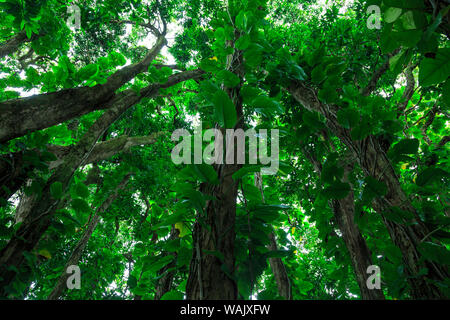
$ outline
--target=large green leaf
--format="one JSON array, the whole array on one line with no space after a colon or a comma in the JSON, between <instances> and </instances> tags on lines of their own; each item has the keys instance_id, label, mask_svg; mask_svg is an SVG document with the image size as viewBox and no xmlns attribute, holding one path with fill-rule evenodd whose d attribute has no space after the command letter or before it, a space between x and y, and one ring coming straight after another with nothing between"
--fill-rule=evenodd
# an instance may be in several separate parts
<instances>
[{"instance_id":1,"label":"large green leaf","mask_svg":"<svg viewBox=\"0 0 450 320\"><path fill-rule=\"evenodd\" d=\"M213 103L215 108L215 117L221 126L227 129L233 129L237 121L237 114L236 109L233 103L226 93L222 90L218 90L214 95L213 99Z\"/></svg>"},{"instance_id":2,"label":"large green leaf","mask_svg":"<svg viewBox=\"0 0 450 320\"><path fill-rule=\"evenodd\" d=\"M166 292L161 298L161 300L183 300L184 295L183 293L176 290L171 290L173 291Z\"/></svg>"},{"instance_id":3,"label":"large green leaf","mask_svg":"<svg viewBox=\"0 0 450 320\"><path fill-rule=\"evenodd\" d=\"M326 198L331 199L341 199L346 197L350 191L351 189L349 184L337 181L331 185L325 188L322 193Z\"/></svg>"},{"instance_id":4,"label":"large green leaf","mask_svg":"<svg viewBox=\"0 0 450 320\"><path fill-rule=\"evenodd\" d=\"M433 183L440 180L441 179L449 176L448 172L447 172L440 168L433 167L429 167L419 173L416 179L416 183L418 186L422 186L422 187Z\"/></svg>"},{"instance_id":5,"label":"large green leaf","mask_svg":"<svg viewBox=\"0 0 450 320\"><path fill-rule=\"evenodd\" d=\"M50 191L52 196L56 199L58 199L62 198L63 192L62 183L60 182L54 182L50 187Z\"/></svg>"},{"instance_id":6,"label":"large green leaf","mask_svg":"<svg viewBox=\"0 0 450 320\"><path fill-rule=\"evenodd\" d=\"M194 170L202 181L211 183L212 184L218 184L219 182L217 173L214 169L212 165L204 164L194 164L193 166Z\"/></svg>"}]
</instances>

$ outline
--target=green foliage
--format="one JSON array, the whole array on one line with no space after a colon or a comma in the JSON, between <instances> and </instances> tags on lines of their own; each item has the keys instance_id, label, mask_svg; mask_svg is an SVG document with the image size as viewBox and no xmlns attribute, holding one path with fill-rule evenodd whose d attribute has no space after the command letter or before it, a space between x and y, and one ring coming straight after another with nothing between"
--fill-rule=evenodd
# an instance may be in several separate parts
<instances>
[{"instance_id":1,"label":"green foliage","mask_svg":"<svg viewBox=\"0 0 450 320\"><path fill-rule=\"evenodd\" d=\"M10 286L7 299L46 299L53 289L68 259L98 213L100 218L78 262L82 270L82 289L62 292L62 299L151 299L167 275L171 280L171 290L163 294L161 300L179 300L184 298L196 250L196 230L220 234L219 240L211 237L208 249L201 252L204 260L220 263L221 271L236 282L240 299L281 299L269 259L281 259L291 282L293 299L362 299L352 259L358 252L346 243L339 207L352 214L346 223L353 223L372 255L369 259L382 270L382 292L387 299L412 299L412 282L424 276L449 295L450 279L435 280L429 263L449 267L450 224L448 218L449 157L448 152L448 107L450 103L450 50L448 46L448 6L431 10L424 1L354 1L344 6L344 1L330 1L318 7L315 1L148 1L148 6L138 1L86 1L79 5L82 12L81 30L71 30L66 26L68 2L0 0L0 49L16 36L25 35L18 48L0 59L0 107L13 111L15 100L43 93L24 123L5 126L25 126L34 122L34 115L53 96L88 100L87 109L73 111L72 119L51 127L39 129L0 145L0 250L21 233L23 223L15 213L30 200L37 209L51 202L48 225L36 248L23 254L26 260L21 267L9 267L18 274ZM170 153L174 145L169 134L181 128L191 131L201 121L204 128L232 129L241 124L243 129L280 129L279 173L262 177L261 187L255 182L263 164L236 166L230 176L223 176L223 166L202 164L173 164ZM163 50L118 89L102 96L102 102L90 103L106 91L101 85L122 79L123 72L140 66L154 40L146 23L163 28L159 16L167 22L169 50ZM233 271L225 263L229 255L215 247L230 230L216 230L223 222L210 213L219 208L218 192L238 188L229 221L233 221ZM140 97L105 130L95 135L97 149L84 146L83 136L95 129L111 107L129 102L130 91ZM417 257L418 274L410 274L407 257L392 232L393 226L401 230L425 229L411 244ZM371 2L381 6L382 30L367 28L366 6ZM169 87L167 81L185 70L203 69L202 76ZM157 132L163 133L151 143L142 143L141 138ZM64 182L54 178L69 167L74 169ZM116 192L117 185L128 173L133 173L127 185ZM79 156L73 150L81 146L90 152ZM277 242L277 249L270 248L272 232ZM117 150L102 150L111 142ZM105 158L89 159L105 151ZM391 195L396 191L405 196L397 199ZM78 97L81 87L91 88ZM292 95L292 90L300 88L301 95Z\"/></svg>"}]
</instances>

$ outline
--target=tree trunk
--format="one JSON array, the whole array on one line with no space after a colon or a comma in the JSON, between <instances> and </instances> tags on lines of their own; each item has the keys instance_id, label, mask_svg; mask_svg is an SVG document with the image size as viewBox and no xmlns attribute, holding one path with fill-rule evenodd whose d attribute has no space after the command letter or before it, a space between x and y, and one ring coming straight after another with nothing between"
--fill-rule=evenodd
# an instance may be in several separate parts
<instances>
[{"instance_id":1,"label":"tree trunk","mask_svg":"<svg viewBox=\"0 0 450 320\"><path fill-rule=\"evenodd\" d=\"M279 295L286 300L292 300L292 290L291 283L288 276L285 266L281 258L269 258L269 263L272 271L275 278ZM275 251L278 250L276 239L274 232L271 232L269 235L270 242L267 248L271 251Z\"/></svg>"},{"instance_id":2,"label":"tree trunk","mask_svg":"<svg viewBox=\"0 0 450 320\"><path fill-rule=\"evenodd\" d=\"M6 297L9 286L14 280L16 276L16 271L20 272L20 268L24 261L24 257L23 252L31 252L52 222L54 213L61 203L62 199L54 199L51 194L50 188L53 183L58 182L62 182L63 190L67 190L70 180L77 169L84 163L98 139L102 136L105 131L122 113L128 109L128 104L123 102L104 113L89 129L74 149L66 156L63 164L58 167L47 182L42 191L42 196L34 204L15 234L0 252L0 297Z\"/></svg>"},{"instance_id":3,"label":"tree trunk","mask_svg":"<svg viewBox=\"0 0 450 320\"><path fill-rule=\"evenodd\" d=\"M269 258L269 263L274 276L276 282L279 295L286 300L292 300L292 290L291 283L288 276L286 268L281 258ZM262 177L260 173L255 173L255 183L256 187L260 190L262 198L264 204L265 200L262 184ZM269 235L270 242L267 247L270 251L274 251L278 250L275 234L273 230Z\"/></svg>"},{"instance_id":4,"label":"tree trunk","mask_svg":"<svg viewBox=\"0 0 450 320\"><path fill-rule=\"evenodd\" d=\"M78 265L80 259L83 252L87 245L89 240L93 233L97 225L100 220L100 214L108 210L110 206L117 197L120 190L124 189L128 182L130 178L130 173L123 178L123 179L118 185L113 192L102 204L96 211L94 215L88 225L83 235L75 247L70 257L66 263L62 273L57 282L54 288L46 300L55 300L59 298L63 293L66 288L66 284L67 280L70 275L66 273L67 268L72 265Z\"/></svg>"},{"instance_id":5,"label":"tree trunk","mask_svg":"<svg viewBox=\"0 0 450 320\"><path fill-rule=\"evenodd\" d=\"M0 188L0 198L7 200L22 186L29 171L35 169L32 165L24 163L23 152L0 156ZM193 70L178 73L170 76L168 81L163 84L153 84L141 90L140 95L132 91L125 91L117 95L109 103L109 107L120 106L120 109L126 111L145 97L150 98L156 97L159 93L159 89L168 88L184 81L197 78L204 73L200 70ZM123 137L100 143L95 145L92 156L90 153L84 163L89 163L101 160L113 153L119 151L122 145L124 149L137 145L153 143L155 138L163 133L158 133L145 137L131 137L125 140ZM64 156L68 154L73 147L65 147L49 146L49 152L55 151L55 156ZM49 167L54 168L62 163L61 159L51 162ZM43 112L43 117L52 118L54 114L48 115ZM65 113L69 111L62 107L61 112ZM36 115L30 115L32 119ZM3 129L0 124L0 131ZM0 112L2 108L0 102ZM72 118L71 116L65 120ZM2 205L0 200L0 206Z\"/></svg>"},{"instance_id":6,"label":"tree trunk","mask_svg":"<svg viewBox=\"0 0 450 320\"><path fill-rule=\"evenodd\" d=\"M23 252L30 251L35 247L41 237L52 222L53 214L60 204L61 200L55 199L51 196L50 188L53 183L57 182L61 182L63 186L63 190L66 190L73 175L78 168L85 163L99 138L103 135L107 128L127 110L132 106L145 97L151 97L157 95L160 88L164 88L172 86L178 83L201 75L203 71L193 70L172 75L167 82L161 85L157 84L142 90L140 95L129 95L124 98L116 98L114 106L107 110L89 129L74 148L64 158L64 163L57 167L51 177L43 188L41 197L30 210L29 214L17 231L4 248L0 252L0 287L0 297L6 297L10 285L15 278L17 272L24 261Z\"/></svg>"},{"instance_id":7,"label":"tree trunk","mask_svg":"<svg viewBox=\"0 0 450 320\"><path fill-rule=\"evenodd\" d=\"M411 289L411 295L413 299L423 298L436 299L445 297L436 286L428 280L442 281L449 276L448 270L443 266L433 263L423 263L417 248L421 241L430 232L419 219L416 219L417 224L405 226L388 220L383 215L388 207L396 207L409 212L417 218L417 213L402 189L400 183L390 162L378 139L371 135L361 141L353 141L350 134L350 130L344 128L338 123L336 115L339 107L332 105L327 105L320 102L315 91L300 84L292 84L288 89L292 96L306 108L312 111L318 112L325 116L327 127L348 147L366 175L376 177L386 184L388 192L383 198L378 198L375 202L374 209L380 214L393 242L402 252L402 256ZM417 275L423 267L428 267L428 275Z\"/></svg>"},{"instance_id":8,"label":"tree trunk","mask_svg":"<svg viewBox=\"0 0 450 320\"><path fill-rule=\"evenodd\" d=\"M235 265L234 247L235 237L236 202L238 190L238 181L234 181L232 175L240 169L241 165L237 163L236 143L234 146L235 164L220 164L215 166L219 181L219 185L204 184L201 189L202 193L213 196L215 200L207 201L204 213L198 212L197 220L193 229L194 248L186 290L187 300L235 300L238 296L237 286L233 277ZM235 130L243 128L243 120L242 99L240 95L240 85L235 88L224 88L235 106L238 120L235 126ZM243 78L243 56L241 51L235 50L233 54L228 57L228 69L233 72L241 79ZM223 257L223 262L215 255L205 253L205 251L218 251ZM200 224L198 219L202 219L204 223ZM202 227L206 224L209 228Z\"/></svg>"},{"instance_id":9,"label":"tree trunk","mask_svg":"<svg viewBox=\"0 0 450 320\"><path fill-rule=\"evenodd\" d=\"M27 168L25 168L23 156L23 152L16 152L18 153L9 154L0 156L0 207L7 203L5 202L10 199L12 195L18 191L20 187L24 184L27 179ZM1 201L2 198L5 201Z\"/></svg>"},{"instance_id":10,"label":"tree trunk","mask_svg":"<svg viewBox=\"0 0 450 320\"><path fill-rule=\"evenodd\" d=\"M359 230L357 225L354 220L355 211L354 202L354 194L352 190L345 198L337 200L333 200L329 202L342 235L345 244L348 251L357 282L360 290L362 300L384 300L384 295L381 289L368 289L366 282L368 277L367 268L373 264L371 254L366 242ZM305 150L307 157L313 165L317 173L321 176L322 166L315 156ZM343 164L344 170L344 181L348 182L348 175L353 170L353 163Z\"/></svg>"}]
</instances>

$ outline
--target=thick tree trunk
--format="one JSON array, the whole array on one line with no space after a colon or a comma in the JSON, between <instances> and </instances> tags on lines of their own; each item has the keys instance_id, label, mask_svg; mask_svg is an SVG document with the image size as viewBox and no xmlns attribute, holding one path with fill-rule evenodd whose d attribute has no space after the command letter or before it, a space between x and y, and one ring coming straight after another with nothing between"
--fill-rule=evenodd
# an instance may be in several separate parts
<instances>
[{"instance_id":1,"label":"thick tree trunk","mask_svg":"<svg viewBox=\"0 0 450 320\"><path fill-rule=\"evenodd\" d=\"M292 290L291 283L288 276L285 266L281 258L270 258L269 263L274 276L276 282L279 295L286 300L292 300ZM270 251L274 251L278 250L276 239L274 232L271 232L269 235L270 244L269 242L268 248Z\"/></svg>"},{"instance_id":2,"label":"thick tree trunk","mask_svg":"<svg viewBox=\"0 0 450 320\"><path fill-rule=\"evenodd\" d=\"M4 177L0 181L0 196L7 200L25 184L28 172L36 168L31 164L25 167L22 152L3 156L4 161L0 161L0 177ZM158 137L165 135L165 132L159 132L154 134L146 136L136 137L121 136L110 140L97 143L89 156L84 163L89 164L107 159L121 152L128 152L132 147L152 144L156 142ZM69 146L47 145L48 151L54 154L58 159L49 163L49 170L55 169L64 162L64 157L69 154L70 150L77 146ZM3 204L0 201L0 206Z\"/></svg>"},{"instance_id":3,"label":"thick tree trunk","mask_svg":"<svg viewBox=\"0 0 450 320\"><path fill-rule=\"evenodd\" d=\"M0 196L4 201L0 200L0 207L7 203L5 202L10 199L13 194L17 192L22 185L26 182L27 178L27 172L28 170L25 166L23 156L23 152L16 152L18 153L9 154L0 156Z\"/></svg>"},{"instance_id":4,"label":"thick tree trunk","mask_svg":"<svg viewBox=\"0 0 450 320\"><path fill-rule=\"evenodd\" d=\"M65 162L57 168L43 188L41 197L34 204L15 234L0 252L0 297L6 297L9 286L14 280L16 276L16 270L19 272L24 260L23 252L31 252L52 222L54 212L59 206L62 200L53 198L50 191L51 185L56 182L61 182L65 191L68 188L70 180L77 169L84 163L98 139L102 136L104 132L122 113L128 109L128 105L124 102L120 105L118 105L104 113L91 127L78 144L65 158Z\"/></svg>"},{"instance_id":5,"label":"thick tree trunk","mask_svg":"<svg viewBox=\"0 0 450 320\"><path fill-rule=\"evenodd\" d=\"M206 229L197 221L194 226L193 234L194 244L193 257L191 261L189 276L186 290L187 300L233 300L237 299L237 287L235 282L232 278L234 271L235 260L234 253L235 231L236 200L238 187L238 183L232 179L232 175L239 169L239 165L219 165L219 172L220 186L208 186L209 193L203 187L201 192L212 195L218 200L207 201L205 216L199 215L198 219L203 219L205 224L211 229ZM205 253L205 251L219 251L223 256L223 262L215 255Z\"/></svg>"},{"instance_id":6,"label":"thick tree trunk","mask_svg":"<svg viewBox=\"0 0 450 320\"><path fill-rule=\"evenodd\" d=\"M292 288L290 280L285 266L281 258L269 258L269 263L274 276L276 282L279 295L286 300L292 300ZM261 193L262 201L265 202L265 199L262 184L262 175L259 173L255 173L255 186L259 189ZM270 241L267 247L270 251L274 251L278 250L275 233L272 231L269 235L269 239Z\"/></svg>"},{"instance_id":7,"label":"thick tree trunk","mask_svg":"<svg viewBox=\"0 0 450 320\"><path fill-rule=\"evenodd\" d=\"M38 34L32 34L31 39L27 37L26 32L22 31L4 43L0 45L0 59L8 55L12 54L18 50L22 44L33 41L34 40L41 36L42 34L36 35Z\"/></svg>"},{"instance_id":8,"label":"thick tree trunk","mask_svg":"<svg viewBox=\"0 0 450 320\"><path fill-rule=\"evenodd\" d=\"M99 85L92 87L84 87L67 89L56 92L37 95L29 97L5 101L0 103L0 144L34 131L46 128L85 114L95 110L105 109L111 106L114 100L122 99L129 95L133 95L133 91L129 90L116 94L117 90L140 73L146 71L151 63L167 42L163 34L157 40L154 46L143 60L132 65L120 69L110 76L105 84ZM146 89L153 89L153 85Z\"/></svg>"},{"instance_id":9,"label":"thick tree trunk","mask_svg":"<svg viewBox=\"0 0 450 320\"><path fill-rule=\"evenodd\" d=\"M112 139L106 141L98 142L94 147L88 158L86 159L85 164L89 164L108 159L121 152L128 152L132 147L148 145L154 144L160 136L168 135L168 132L159 132L147 136L129 137L125 135ZM67 155L72 147L66 146L48 145L48 151L54 154L59 159L49 163L49 170L53 169L63 162L64 155Z\"/></svg>"},{"instance_id":10,"label":"thick tree trunk","mask_svg":"<svg viewBox=\"0 0 450 320\"><path fill-rule=\"evenodd\" d=\"M237 164L235 143L234 156L235 154L234 164L215 165L219 180L219 185L204 185L200 190L205 194L213 196L215 200L208 200L203 214L199 212L193 231L194 248L186 290L187 300L235 300L238 296L237 286L233 278L235 263L234 247L235 237L236 202L238 190L238 181L234 181L232 175L240 169L241 165ZM240 86L232 89L225 88L236 109L238 122L234 129L243 128L242 98L240 96ZM233 72L242 79L244 73L242 52L235 50L234 54L228 57L228 69ZM205 251L218 251L223 257L223 262L215 255L205 253ZM200 224L197 219L202 219L204 223ZM209 228L202 227L205 223Z\"/></svg>"},{"instance_id":11,"label":"thick tree trunk","mask_svg":"<svg viewBox=\"0 0 450 320\"><path fill-rule=\"evenodd\" d=\"M22 185L29 170L35 169L31 164L24 164L23 153L16 153L8 155L3 155L0 159L0 197L6 200L10 198ZM202 75L204 71L198 70L192 70L175 74L169 77L168 81L163 84L153 84L142 90L139 95L132 91L125 91L117 95L109 103L110 108L119 105L122 111L130 108L144 98L151 98L156 97L159 93L159 89L167 88L190 79L196 79ZM146 137L131 137L126 140L122 137L108 141L96 144L92 155L87 158L85 163L89 163L105 159L110 154L120 151L122 147L126 149L136 145L153 143L154 139L163 133L157 133ZM65 147L49 146L49 151L55 151L56 156L62 157L67 154L72 147ZM61 159L50 164L50 168L54 168L61 164ZM63 107L61 112L65 112ZM31 119L35 116L31 114Z\"/></svg>"},{"instance_id":12,"label":"thick tree trunk","mask_svg":"<svg viewBox=\"0 0 450 320\"><path fill-rule=\"evenodd\" d=\"M386 184L388 192L383 198L377 198L374 208L380 214L393 242L402 252L403 260L411 289L412 298L424 298L435 299L445 297L430 280L442 281L450 275L445 266L427 263L423 263L421 255L416 248L425 236L429 234L429 230L421 223L420 219L416 219L417 224L405 226L388 220L383 216L387 213L386 209L390 207L396 207L409 212L417 218L417 213L402 189L400 183L390 162L378 139L371 135L361 141L353 141L349 130L342 127L337 120L338 106L324 104L319 101L315 91L300 84L292 84L288 89L292 96L306 108L320 113L325 116L327 127L348 147L366 175L375 177ZM418 275L420 270L428 266L428 275Z\"/></svg>"},{"instance_id":13,"label":"thick tree trunk","mask_svg":"<svg viewBox=\"0 0 450 320\"><path fill-rule=\"evenodd\" d=\"M384 300L384 295L381 289L368 289L366 282L368 277L367 268L373 264L371 254L366 242L359 230L357 225L354 220L355 211L354 202L354 194L351 190L348 195L342 199L329 201L329 203L342 235L345 244L349 254L352 265L360 291L362 300ZM315 156L306 151L307 157L313 165L317 173L321 175L322 169L322 165ZM353 163L343 164L344 170L344 181L349 183L348 176L353 168Z\"/></svg>"},{"instance_id":14,"label":"thick tree trunk","mask_svg":"<svg viewBox=\"0 0 450 320\"><path fill-rule=\"evenodd\" d=\"M70 275L66 273L67 268L72 265L78 265L80 259L82 254L88 243L101 217L100 214L108 210L110 206L113 202L118 196L120 190L124 189L128 182L130 178L130 173L123 178L123 179L118 185L112 193L102 204L96 211L94 215L88 225L83 235L75 247L64 268L62 273L57 282L54 288L46 300L56 300L62 295L66 288L66 284L67 280Z\"/></svg>"}]
</instances>

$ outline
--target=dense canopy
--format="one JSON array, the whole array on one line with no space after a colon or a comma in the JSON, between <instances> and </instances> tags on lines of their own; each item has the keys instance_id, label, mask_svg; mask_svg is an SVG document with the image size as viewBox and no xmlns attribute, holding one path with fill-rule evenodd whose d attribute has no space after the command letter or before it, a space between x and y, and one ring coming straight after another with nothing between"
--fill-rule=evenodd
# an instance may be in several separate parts
<instances>
[{"instance_id":1,"label":"dense canopy","mask_svg":"<svg viewBox=\"0 0 450 320\"><path fill-rule=\"evenodd\" d=\"M79 0L0 0L0 299L119 299L124 300L289 299L450 299L449 115L450 99L450 0L288 0ZM248 135L242 141L211 150L231 129ZM260 155L265 149L271 163ZM222 156L228 161L207 161Z\"/></svg>"}]
</instances>

